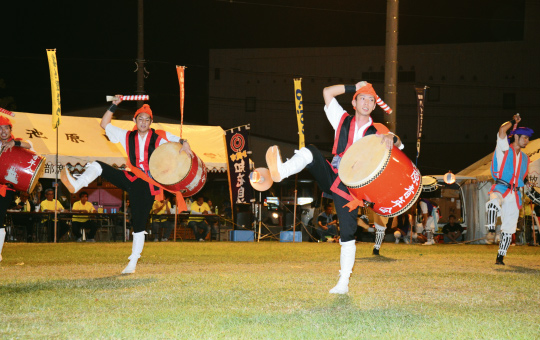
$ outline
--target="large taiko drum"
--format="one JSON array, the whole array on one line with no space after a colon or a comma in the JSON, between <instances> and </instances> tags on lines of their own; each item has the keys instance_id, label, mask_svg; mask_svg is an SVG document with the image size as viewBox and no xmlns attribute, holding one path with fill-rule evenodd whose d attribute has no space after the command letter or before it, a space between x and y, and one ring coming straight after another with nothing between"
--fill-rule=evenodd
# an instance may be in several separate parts
<instances>
[{"instance_id":1,"label":"large taiko drum","mask_svg":"<svg viewBox=\"0 0 540 340\"><path fill-rule=\"evenodd\" d=\"M205 184L207 179L207 170L203 161L195 155L192 157L184 152L180 153L181 143L169 142L162 145L155 149L150 158L149 163L150 172L152 177L165 188L174 191L180 191L184 197L192 196L199 192Z\"/></svg>"},{"instance_id":2,"label":"large taiko drum","mask_svg":"<svg viewBox=\"0 0 540 340\"><path fill-rule=\"evenodd\" d=\"M374 135L369 135L355 142L345 153L339 165L339 176L344 184L348 187L351 194L357 198L372 204L372 208L378 215L390 217L396 216L408 210L417 200L422 190L422 181L420 172L407 156L395 146L390 151L381 142L381 138Z\"/></svg>"},{"instance_id":3,"label":"large taiko drum","mask_svg":"<svg viewBox=\"0 0 540 340\"><path fill-rule=\"evenodd\" d=\"M38 182L44 171L45 163L45 158L27 149L19 147L13 147L10 149L2 149L0 152L0 183L5 184L11 184L14 189L31 193Z\"/></svg>"}]
</instances>

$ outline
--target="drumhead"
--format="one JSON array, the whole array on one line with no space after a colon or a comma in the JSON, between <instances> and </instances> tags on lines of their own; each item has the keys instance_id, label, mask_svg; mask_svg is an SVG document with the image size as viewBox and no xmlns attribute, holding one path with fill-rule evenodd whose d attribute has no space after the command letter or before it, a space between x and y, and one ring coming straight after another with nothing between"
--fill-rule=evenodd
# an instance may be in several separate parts
<instances>
[{"instance_id":1,"label":"drumhead","mask_svg":"<svg viewBox=\"0 0 540 340\"><path fill-rule=\"evenodd\" d=\"M389 150L381 142L381 138L374 135L370 135L360 139L353 144L349 148L345 153L340 163L338 172L342 182L347 186L353 188L358 188L368 184L376 178L384 169L388 163L391 155L391 150Z\"/></svg>"},{"instance_id":2,"label":"drumhead","mask_svg":"<svg viewBox=\"0 0 540 340\"><path fill-rule=\"evenodd\" d=\"M431 176L422 176L422 191L425 192L430 192L435 191L439 188L438 187L437 179Z\"/></svg>"},{"instance_id":3,"label":"drumhead","mask_svg":"<svg viewBox=\"0 0 540 340\"><path fill-rule=\"evenodd\" d=\"M540 189L536 187L533 187L529 189L528 190L526 186L525 191L526 195L530 198L533 203L539 206L540 206Z\"/></svg>"},{"instance_id":4,"label":"drumhead","mask_svg":"<svg viewBox=\"0 0 540 340\"><path fill-rule=\"evenodd\" d=\"M150 158L149 163L150 172L153 179L163 185L173 185L183 180L188 174L192 166L191 156L184 152L179 153L182 146L180 143L172 142L168 142L155 149Z\"/></svg>"}]
</instances>

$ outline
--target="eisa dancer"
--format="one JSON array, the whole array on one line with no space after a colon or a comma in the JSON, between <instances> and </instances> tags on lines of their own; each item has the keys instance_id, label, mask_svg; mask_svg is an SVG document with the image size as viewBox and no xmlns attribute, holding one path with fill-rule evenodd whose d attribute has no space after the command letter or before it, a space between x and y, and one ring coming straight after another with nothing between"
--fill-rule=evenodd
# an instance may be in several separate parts
<instances>
[{"instance_id":1,"label":"eisa dancer","mask_svg":"<svg viewBox=\"0 0 540 340\"><path fill-rule=\"evenodd\" d=\"M402 144L398 137L390 133L384 125L375 123L370 116L378 103L387 113L392 111L377 95L371 84L363 81L353 85L336 85L325 88L323 94L325 105L324 109L328 119L335 131L335 140L333 150L334 157L331 164L325 160L321 153L315 146L311 145L299 149L292 158L283 163L278 146L270 147L266 155L266 159L273 181L278 182L307 168L315 178L320 187L325 193L333 198L340 223L340 242L341 246L340 265L340 278L336 286L329 293L344 294L348 292L349 279L355 262L356 245L354 236L357 228L358 202L350 193L348 189L341 181L338 175L338 168L342 156L353 143L365 136L375 134L381 137L381 141L389 150L394 146L403 148ZM382 242L388 218L376 215L377 240L373 251L377 256ZM340 106L335 97L345 93L354 93L352 104L355 110L354 115L350 115Z\"/></svg>"},{"instance_id":2,"label":"eisa dancer","mask_svg":"<svg viewBox=\"0 0 540 340\"><path fill-rule=\"evenodd\" d=\"M15 139L12 133L13 125L9 119L0 115L0 139L1 145L0 145L2 152L9 153L13 147L19 147L27 149L32 149L32 144L28 141L23 141L20 139ZM7 210L13 198L13 195L15 191L9 184L0 184L0 261L2 261L1 253L5 239L6 233L4 226L4 222Z\"/></svg>"},{"instance_id":3,"label":"eisa dancer","mask_svg":"<svg viewBox=\"0 0 540 340\"><path fill-rule=\"evenodd\" d=\"M71 193L75 193L92 183L97 177L101 176L116 186L129 194L131 204L133 235L132 253L129 258L130 262L122 273L127 274L134 273L139 258L144 246L146 222L154 202L154 196L160 197L163 193L162 189L152 184L153 181L150 176L148 162L154 150L159 146L168 142L179 142L183 144L180 152L184 151L193 157L189 144L184 140L167 132L150 128L153 119L153 115L149 105L145 104L136 111L133 120L136 125L131 132L117 127L111 124L112 117L118 105L123 101L120 94L103 116L101 125L110 141L114 143L120 143L128 155L127 164L129 171L123 171L115 169L111 166L100 161L89 163L84 173L76 179L72 177L66 168L61 174L61 180Z\"/></svg>"},{"instance_id":4,"label":"eisa dancer","mask_svg":"<svg viewBox=\"0 0 540 340\"><path fill-rule=\"evenodd\" d=\"M506 122L502 124L497 135L497 143L492 162L491 169L492 176L495 182L491 188L490 195L490 201L486 203L487 218L488 238L494 238L497 216L501 216L501 234L496 264L500 265L504 265L503 259L506 254L512 239L512 235L516 232L519 210L522 204L522 198L519 189L527 183L526 177L528 172L529 158L522 150L529 143L529 139L535 131L526 127L521 127L517 128L507 137L508 130L521 121L519 114L515 114L512 121ZM512 141L511 145L508 141Z\"/></svg>"}]
</instances>

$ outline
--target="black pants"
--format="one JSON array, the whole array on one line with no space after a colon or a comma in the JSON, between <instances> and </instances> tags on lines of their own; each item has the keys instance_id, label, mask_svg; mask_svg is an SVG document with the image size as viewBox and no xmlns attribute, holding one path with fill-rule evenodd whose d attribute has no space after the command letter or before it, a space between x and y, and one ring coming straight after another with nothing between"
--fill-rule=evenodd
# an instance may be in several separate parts
<instances>
[{"instance_id":1,"label":"black pants","mask_svg":"<svg viewBox=\"0 0 540 340\"><path fill-rule=\"evenodd\" d=\"M1 196L0 197L0 228L5 228L4 224L7 210L12 201L14 192L10 190L6 190L6 194L5 197Z\"/></svg>"},{"instance_id":2,"label":"black pants","mask_svg":"<svg viewBox=\"0 0 540 340\"><path fill-rule=\"evenodd\" d=\"M338 176L338 174L334 172L331 166L322 155L320 151L313 145L308 145L307 147L313 155L313 161L307 165L307 168L314 177L322 190L333 198L335 207L338 217L340 229L340 233L341 241L344 242L350 241L355 239L355 235L357 228L358 207L349 213L349 208L344 208L342 207L350 201L333 192L330 189L335 180ZM341 182L338 187L347 194L350 194L347 187Z\"/></svg>"},{"instance_id":3,"label":"black pants","mask_svg":"<svg viewBox=\"0 0 540 340\"><path fill-rule=\"evenodd\" d=\"M135 233L141 232L146 230L146 224L154 201L154 197L151 193L149 184L145 181L139 178L138 178L132 182L126 177L123 171L115 169L111 166L98 160L103 170L101 176L103 177L117 187L129 193L132 218L131 222Z\"/></svg>"},{"instance_id":4,"label":"black pants","mask_svg":"<svg viewBox=\"0 0 540 340\"><path fill-rule=\"evenodd\" d=\"M77 239L82 237L82 229L89 229L86 239L94 239L98 228L97 225L96 221L92 220L87 220L89 221L82 222L72 221L72 231L74 235Z\"/></svg>"}]
</instances>

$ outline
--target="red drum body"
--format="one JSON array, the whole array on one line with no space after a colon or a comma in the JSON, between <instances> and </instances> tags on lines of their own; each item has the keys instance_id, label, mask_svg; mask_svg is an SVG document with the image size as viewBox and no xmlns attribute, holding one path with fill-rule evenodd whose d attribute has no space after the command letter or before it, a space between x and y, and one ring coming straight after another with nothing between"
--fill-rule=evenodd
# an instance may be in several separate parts
<instances>
[{"instance_id":1,"label":"red drum body","mask_svg":"<svg viewBox=\"0 0 540 340\"><path fill-rule=\"evenodd\" d=\"M381 142L381 138L374 135L369 135L355 142L345 153L339 166L339 178L348 187L350 194L359 199L373 204L372 208L378 215L389 217L400 215L409 209L417 200L422 190L422 180L420 172L407 156L400 150L394 146L390 151Z\"/></svg>"},{"instance_id":2,"label":"red drum body","mask_svg":"<svg viewBox=\"0 0 540 340\"><path fill-rule=\"evenodd\" d=\"M13 147L9 150L3 149L0 153L0 183L5 184L11 184L14 189L31 193L38 182L38 180L44 172L45 158L27 149L19 147Z\"/></svg>"},{"instance_id":3,"label":"red drum body","mask_svg":"<svg viewBox=\"0 0 540 340\"><path fill-rule=\"evenodd\" d=\"M162 145L155 149L149 161L150 172L153 178L165 188L172 191L180 191L184 197L192 196L199 192L205 184L207 179L207 169L203 161L196 155L192 157L184 152L180 153L181 145L180 143L169 142Z\"/></svg>"}]
</instances>

